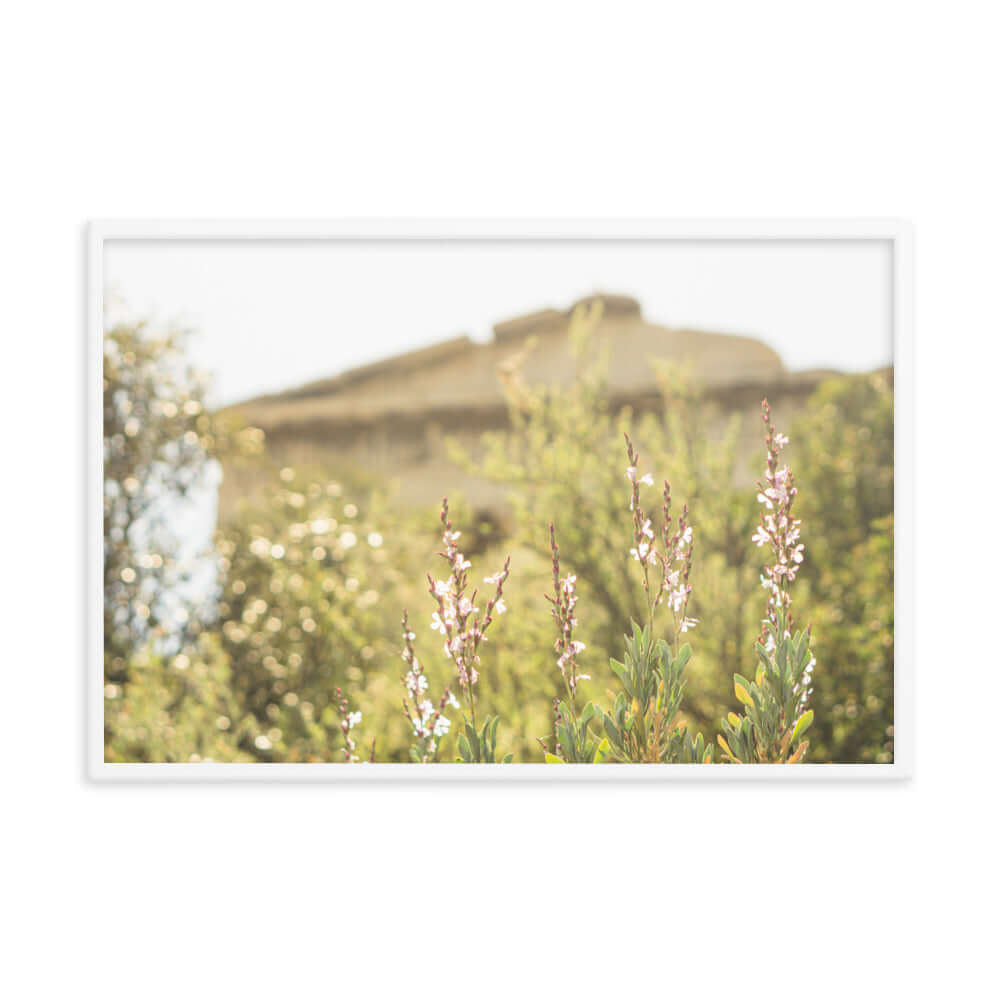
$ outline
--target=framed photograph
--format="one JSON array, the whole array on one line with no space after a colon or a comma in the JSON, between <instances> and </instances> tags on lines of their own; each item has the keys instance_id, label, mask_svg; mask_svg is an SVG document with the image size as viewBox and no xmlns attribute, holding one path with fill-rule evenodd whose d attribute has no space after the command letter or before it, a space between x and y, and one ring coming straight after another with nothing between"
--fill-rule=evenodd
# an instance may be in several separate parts
<instances>
[{"instance_id":1,"label":"framed photograph","mask_svg":"<svg viewBox=\"0 0 1000 1000\"><path fill-rule=\"evenodd\" d=\"M93 222L89 229L89 774L96 780L807 780L907 778L913 769L913 374L911 236L905 223L879 221L491 222Z\"/></svg>"}]
</instances>

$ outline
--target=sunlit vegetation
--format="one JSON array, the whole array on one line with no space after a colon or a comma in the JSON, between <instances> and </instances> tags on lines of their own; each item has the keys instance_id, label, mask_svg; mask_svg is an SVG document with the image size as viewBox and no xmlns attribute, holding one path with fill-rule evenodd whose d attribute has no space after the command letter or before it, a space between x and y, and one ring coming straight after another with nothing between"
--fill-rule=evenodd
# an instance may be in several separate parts
<instances>
[{"instance_id":1,"label":"sunlit vegetation","mask_svg":"<svg viewBox=\"0 0 1000 1000\"><path fill-rule=\"evenodd\" d=\"M509 513L501 530L479 534L477 515L455 495L443 511L407 508L364 470L268 469L262 432L223 421L205 408L205 382L185 361L182 335L157 336L141 325L109 329L105 345L105 747L108 761L407 762L887 762L892 760L893 597L892 385L886 374L829 378L794 422L723 416L676 367L659 366L662 410L639 417L609 401L603 361L584 361L590 315L581 311L571 329L579 360L577 378L563 389L516 384L507 430L485 434L472 455L453 447L453 462L507 489ZM259 463L268 486L219 524L207 553L190 552L173 529L186 497L210 494L220 465L236 461Z\"/></svg>"}]
</instances>

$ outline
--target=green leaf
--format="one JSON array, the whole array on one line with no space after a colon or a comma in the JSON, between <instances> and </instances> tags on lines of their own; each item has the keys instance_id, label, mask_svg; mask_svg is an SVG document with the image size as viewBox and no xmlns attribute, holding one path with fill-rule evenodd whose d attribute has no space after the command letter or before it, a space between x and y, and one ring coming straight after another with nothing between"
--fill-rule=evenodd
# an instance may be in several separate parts
<instances>
[{"instance_id":1,"label":"green leaf","mask_svg":"<svg viewBox=\"0 0 1000 1000\"><path fill-rule=\"evenodd\" d=\"M754 702L747 690L745 686L738 681L734 681L734 689L737 699L745 705L749 707L754 707Z\"/></svg>"},{"instance_id":2,"label":"green leaf","mask_svg":"<svg viewBox=\"0 0 1000 1000\"><path fill-rule=\"evenodd\" d=\"M627 680L627 670L623 664L611 658L610 663L611 670L619 677L623 684L625 684Z\"/></svg>"},{"instance_id":3,"label":"green leaf","mask_svg":"<svg viewBox=\"0 0 1000 1000\"><path fill-rule=\"evenodd\" d=\"M717 737L717 740L724 753L734 761L738 761L738 756L731 750L729 745L723 736L720 733Z\"/></svg>"},{"instance_id":4,"label":"green leaf","mask_svg":"<svg viewBox=\"0 0 1000 1000\"><path fill-rule=\"evenodd\" d=\"M621 742L621 735L609 716L604 715L603 719L605 731L607 733L607 737L616 745Z\"/></svg>"},{"instance_id":5,"label":"green leaf","mask_svg":"<svg viewBox=\"0 0 1000 1000\"><path fill-rule=\"evenodd\" d=\"M566 762L563 759L553 754L546 752L544 756L545 763L552 764L562 764ZM508 755L509 759L512 755Z\"/></svg>"},{"instance_id":6,"label":"green leaf","mask_svg":"<svg viewBox=\"0 0 1000 1000\"><path fill-rule=\"evenodd\" d=\"M801 716L794 727L792 734L792 740L796 739L806 732L813 722L814 715L814 711L810 709Z\"/></svg>"}]
</instances>

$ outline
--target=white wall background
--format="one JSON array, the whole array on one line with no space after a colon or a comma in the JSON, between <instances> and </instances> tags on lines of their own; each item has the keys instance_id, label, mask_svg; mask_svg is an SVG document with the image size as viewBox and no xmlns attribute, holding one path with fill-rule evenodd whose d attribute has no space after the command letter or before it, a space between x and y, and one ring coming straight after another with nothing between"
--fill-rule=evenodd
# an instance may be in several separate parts
<instances>
[{"instance_id":1,"label":"white wall background","mask_svg":"<svg viewBox=\"0 0 1000 1000\"><path fill-rule=\"evenodd\" d=\"M2 604L7 635L3 660L3 982L6 995L21 997L340 996L522 995L581 995L768 996L988 995L995 988L996 862L996 690L994 485L983 462L996 427L998 167L994 98L999 82L990 5L893 3L563 4L249 5L25 4L6 16L0 47L6 154L0 162L5 348ZM82 421L82 223L89 217L188 216L503 215L901 216L918 230L918 750L916 779L905 786L586 788L93 787L83 779Z\"/></svg>"}]
</instances>

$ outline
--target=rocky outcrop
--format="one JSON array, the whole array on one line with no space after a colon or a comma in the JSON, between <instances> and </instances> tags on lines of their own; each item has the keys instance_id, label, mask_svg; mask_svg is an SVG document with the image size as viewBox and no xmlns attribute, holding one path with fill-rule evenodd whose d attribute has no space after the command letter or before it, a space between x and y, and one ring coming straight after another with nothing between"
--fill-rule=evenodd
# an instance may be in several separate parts
<instances>
[{"instance_id":1,"label":"rocky outcrop","mask_svg":"<svg viewBox=\"0 0 1000 1000\"><path fill-rule=\"evenodd\" d=\"M336 468L346 462L362 463L378 476L403 480L405 499L414 504L435 503L444 490L460 489L475 503L492 508L502 507L503 495L495 486L465 477L445 457L444 436L454 435L471 443L481 431L507 425L507 400L504 387L515 369L527 384L567 384L577 369L567 334L574 309L601 301L602 315L591 336L590 351L608 351L610 392L616 405L655 406L658 394L651 360L666 359L681 362L703 389L727 411L757 408L763 394L795 400L813 389L821 373L787 373L778 354L758 341L747 337L659 326L645 320L638 302L625 296L601 294L578 302L566 310L549 309L497 323L492 340L481 344L462 336L276 394L252 399L231 408L266 432L269 452L277 462ZM225 479L221 501L223 510L254 488L246 473L235 471Z\"/></svg>"}]
</instances>

